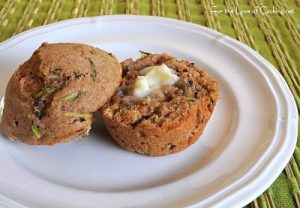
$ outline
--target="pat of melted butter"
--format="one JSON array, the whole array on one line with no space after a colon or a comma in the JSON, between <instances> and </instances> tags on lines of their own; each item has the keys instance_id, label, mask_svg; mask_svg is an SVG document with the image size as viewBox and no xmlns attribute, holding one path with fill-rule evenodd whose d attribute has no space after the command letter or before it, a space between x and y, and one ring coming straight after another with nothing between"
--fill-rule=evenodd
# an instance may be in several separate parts
<instances>
[{"instance_id":1,"label":"pat of melted butter","mask_svg":"<svg viewBox=\"0 0 300 208\"><path fill-rule=\"evenodd\" d=\"M142 70L142 72L146 72L147 73L143 76L138 76L135 81L134 86L133 95L138 98L142 98L145 97L155 90L159 90L162 86L167 85L172 85L179 80L179 77L176 75L175 71L163 63L164 64L162 64L158 66L154 66L148 67Z\"/></svg>"}]
</instances>

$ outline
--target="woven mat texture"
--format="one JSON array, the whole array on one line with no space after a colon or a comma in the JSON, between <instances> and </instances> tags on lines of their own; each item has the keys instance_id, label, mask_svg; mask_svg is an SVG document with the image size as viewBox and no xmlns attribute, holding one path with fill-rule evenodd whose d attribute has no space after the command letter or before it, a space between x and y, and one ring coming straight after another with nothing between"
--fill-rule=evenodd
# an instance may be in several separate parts
<instances>
[{"instance_id":1,"label":"woven mat texture","mask_svg":"<svg viewBox=\"0 0 300 208\"><path fill-rule=\"evenodd\" d=\"M206 26L232 37L251 47L273 64L286 80L295 99L299 110L300 107L300 0L189 0L78 0L74 1L68 0L0 0L0 42L5 40L21 32L31 28L67 19L79 17L118 14L163 16L187 21ZM300 148L300 138L298 138L298 143L292 158L289 163L276 181L260 196L246 207L265 208L289 208L300 207ZM272 10L273 7L278 10L293 10L293 13L287 14L264 14L262 11L255 14L241 14L242 11L251 10L264 7ZM235 11L231 13L217 13L211 11L221 10L225 11L226 8Z\"/></svg>"}]
</instances>

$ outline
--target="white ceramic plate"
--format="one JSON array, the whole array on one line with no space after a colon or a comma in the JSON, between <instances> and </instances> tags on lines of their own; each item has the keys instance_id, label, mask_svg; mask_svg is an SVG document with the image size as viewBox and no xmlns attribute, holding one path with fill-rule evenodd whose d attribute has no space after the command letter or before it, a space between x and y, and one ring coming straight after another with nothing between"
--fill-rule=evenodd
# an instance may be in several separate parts
<instances>
[{"instance_id":1,"label":"white ceramic plate","mask_svg":"<svg viewBox=\"0 0 300 208\"><path fill-rule=\"evenodd\" d=\"M247 204L264 191L276 178L284 168L292 154L296 143L298 114L291 94L284 80L274 68L255 52L235 40L209 29L192 24L164 18L133 16L105 16L101 17L68 20L31 30L6 41L0 45L0 95L4 94L6 84L15 69L31 56L32 52L43 42L79 42L96 46L113 53L121 60L130 57L139 57L138 49L156 53L164 52L182 59L186 59L206 68L219 82L221 89L220 97L215 110L201 139L195 144L183 152L171 156L153 158L126 151L117 146L110 137L100 121L95 124L89 138L49 147L37 147L9 141L1 135L0 140L0 205L6 207L62 208L137 207L239 207Z\"/></svg>"}]
</instances>

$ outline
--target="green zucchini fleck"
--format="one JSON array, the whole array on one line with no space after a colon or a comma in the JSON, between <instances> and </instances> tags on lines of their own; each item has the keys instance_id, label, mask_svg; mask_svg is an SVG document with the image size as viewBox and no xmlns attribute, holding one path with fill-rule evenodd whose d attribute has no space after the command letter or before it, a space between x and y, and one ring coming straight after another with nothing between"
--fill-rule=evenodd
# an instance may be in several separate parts
<instances>
[{"instance_id":1,"label":"green zucchini fleck","mask_svg":"<svg viewBox=\"0 0 300 208\"><path fill-rule=\"evenodd\" d=\"M33 121L31 127L32 132L37 139L39 139L43 136L42 135L39 130L35 123Z\"/></svg>"},{"instance_id":2,"label":"green zucchini fleck","mask_svg":"<svg viewBox=\"0 0 300 208\"><path fill-rule=\"evenodd\" d=\"M192 97L187 97L188 102L189 101L193 101L192 102L196 101L196 98Z\"/></svg>"},{"instance_id":3,"label":"green zucchini fleck","mask_svg":"<svg viewBox=\"0 0 300 208\"><path fill-rule=\"evenodd\" d=\"M144 51L140 50L139 51L142 57L144 56L151 55L151 53L149 52Z\"/></svg>"},{"instance_id":4,"label":"green zucchini fleck","mask_svg":"<svg viewBox=\"0 0 300 208\"><path fill-rule=\"evenodd\" d=\"M55 80L61 79L59 76L59 75L62 70L62 68L57 68L51 71L43 71L42 73L44 77L51 79L57 79Z\"/></svg>"},{"instance_id":5,"label":"green zucchini fleck","mask_svg":"<svg viewBox=\"0 0 300 208\"><path fill-rule=\"evenodd\" d=\"M123 109L124 109L128 110L132 108L131 107L129 104L124 103L119 106Z\"/></svg>"},{"instance_id":6,"label":"green zucchini fleck","mask_svg":"<svg viewBox=\"0 0 300 208\"><path fill-rule=\"evenodd\" d=\"M168 142L167 147L169 150L172 150L177 146L171 143L169 143Z\"/></svg>"},{"instance_id":7,"label":"green zucchini fleck","mask_svg":"<svg viewBox=\"0 0 300 208\"><path fill-rule=\"evenodd\" d=\"M51 94L60 89L59 87L53 86L47 86L45 87L36 95L35 100L39 100L46 96Z\"/></svg>"},{"instance_id":8,"label":"green zucchini fleck","mask_svg":"<svg viewBox=\"0 0 300 208\"><path fill-rule=\"evenodd\" d=\"M3 115L4 103L4 98L3 96L0 102L0 122Z\"/></svg>"},{"instance_id":9,"label":"green zucchini fleck","mask_svg":"<svg viewBox=\"0 0 300 208\"><path fill-rule=\"evenodd\" d=\"M93 115L92 113L88 113L84 114L76 112L66 112L65 111L64 116L70 117L81 118L86 120L90 120L93 119Z\"/></svg>"},{"instance_id":10,"label":"green zucchini fleck","mask_svg":"<svg viewBox=\"0 0 300 208\"><path fill-rule=\"evenodd\" d=\"M68 95L64 98L64 100L69 101L73 101L77 99L77 98L81 96L82 92L81 91L78 91L74 92Z\"/></svg>"},{"instance_id":11,"label":"green zucchini fleck","mask_svg":"<svg viewBox=\"0 0 300 208\"><path fill-rule=\"evenodd\" d=\"M93 62L90 58L85 58L88 60L89 60L91 68L90 74L93 80L96 78L97 74L97 72L95 66Z\"/></svg>"}]
</instances>

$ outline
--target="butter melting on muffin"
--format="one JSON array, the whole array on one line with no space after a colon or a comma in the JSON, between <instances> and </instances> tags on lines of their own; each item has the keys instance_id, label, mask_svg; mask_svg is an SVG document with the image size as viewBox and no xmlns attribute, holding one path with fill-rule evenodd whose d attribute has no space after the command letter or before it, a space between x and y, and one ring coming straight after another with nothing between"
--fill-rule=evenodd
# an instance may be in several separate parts
<instances>
[{"instance_id":1,"label":"butter melting on muffin","mask_svg":"<svg viewBox=\"0 0 300 208\"><path fill-rule=\"evenodd\" d=\"M123 61L123 78L122 83L118 91L109 102L102 107L100 112L104 122L112 136L119 145L130 151L152 156L160 156L175 153L185 149L197 141L204 129L215 107L219 94L219 88L217 82L204 70L185 60L179 60L166 54L145 54L147 55L135 61L131 59Z\"/></svg>"}]
</instances>

